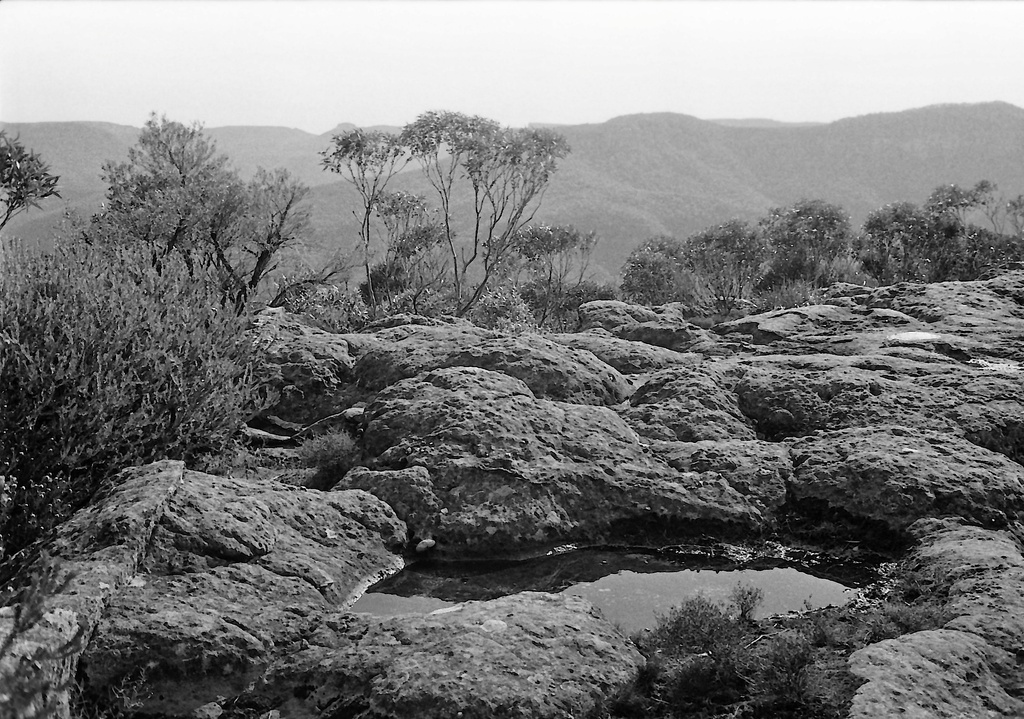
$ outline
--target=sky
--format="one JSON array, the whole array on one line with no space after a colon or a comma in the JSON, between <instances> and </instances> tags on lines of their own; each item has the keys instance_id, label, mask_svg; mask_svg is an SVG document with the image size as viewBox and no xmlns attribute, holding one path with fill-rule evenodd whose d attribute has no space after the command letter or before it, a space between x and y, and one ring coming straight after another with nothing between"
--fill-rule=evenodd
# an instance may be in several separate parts
<instances>
[{"instance_id":1,"label":"sky","mask_svg":"<svg viewBox=\"0 0 1024 719\"><path fill-rule=\"evenodd\" d=\"M340 123L403 125L429 109L482 115L508 125L600 123L618 115L669 111L710 119L747 118L825 122L856 115L898 111L932 104L1003 101L1024 107L1023 2L897 0L871 1L509 0L1 0L0 5L0 122L93 120L141 126L152 111L185 123L200 122L209 128L230 125L276 125L322 134Z\"/></svg>"}]
</instances>

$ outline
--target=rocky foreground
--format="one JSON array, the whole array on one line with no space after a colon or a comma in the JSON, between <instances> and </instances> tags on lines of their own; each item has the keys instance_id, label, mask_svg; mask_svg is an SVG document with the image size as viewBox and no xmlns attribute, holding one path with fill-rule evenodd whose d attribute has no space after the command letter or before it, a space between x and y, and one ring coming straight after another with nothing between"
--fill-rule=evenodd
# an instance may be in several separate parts
<instances>
[{"instance_id":1,"label":"rocky foreground","mask_svg":"<svg viewBox=\"0 0 1024 719\"><path fill-rule=\"evenodd\" d=\"M86 646L66 659L64 672L77 674L85 692L134 713L181 717L581 717L634 680L645 660L631 643L580 598L528 592L419 616L378 618L345 611L371 583L400 569L417 546L450 558L525 556L562 544L656 543L698 534L732 540L784 533L791 525L827 522L869 542L908 546L901 570L953 617L944 627L879 642L852 654L849 669L865 681L854 698L850 717L1024 717L1024 556L1024 271L981 282L832 288L826 304L765 313L701 330L671 306L650 309L607 300L582 306L580 331L572 334L503 336L464 323L400 317L360 334L333 335L275 310L261 316L259 332L278 373L281 401L270 413L279 426L299 426L341 413L358 422L366 464L339 476L269 471L241 479L201 474L172 461L131 469L63 527L52 552L72 575L71 583L49 602L47 619L0 661L0 688L21 655L87 628ZM13 614L0 614L0 638Z\"/></svg>"}]
</instances>

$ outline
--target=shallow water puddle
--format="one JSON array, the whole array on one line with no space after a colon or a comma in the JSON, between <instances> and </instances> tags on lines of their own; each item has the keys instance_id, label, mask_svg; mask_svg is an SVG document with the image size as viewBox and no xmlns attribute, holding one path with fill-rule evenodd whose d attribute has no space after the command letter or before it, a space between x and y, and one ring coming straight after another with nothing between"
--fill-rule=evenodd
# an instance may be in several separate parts
<instances>
[{"instance_id":1,"label":"shallow water puddle","mask_svg":"<svg viewBox=\"0 0 1024 719\"><path fill-rule=\"evenodd\" d=\"M715 602L727 603L736 584L758 587L764 595L754 617L829 606L842 606L857 596L857 590L832 579L823 578L796 566L746 567L723 569L681 568L679 563L641 554L602 552L574 552L558 557L548 557L500 566L432 563L415 566L375 586L351 607L351 611L383 616L412 613L425 614L469 600L486 599L527 590L557 592L583 596L626 633L654 626L656 618L686 599L700 594Z\"/></svg>"}]
</instances>

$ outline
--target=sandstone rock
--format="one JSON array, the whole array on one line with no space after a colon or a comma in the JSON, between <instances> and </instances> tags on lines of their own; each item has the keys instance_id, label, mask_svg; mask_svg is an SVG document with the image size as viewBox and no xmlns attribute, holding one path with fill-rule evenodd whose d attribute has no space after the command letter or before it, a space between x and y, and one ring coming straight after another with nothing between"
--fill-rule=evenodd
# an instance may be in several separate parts
<instances>
[{"instance_id":1,"label":"sandstone rock","mask_svg":"<svg viewBox=\"0 0 1024 719\"><path fill-rule=\"evenodd\" d=\"M602 361L626 375L642 374L676 366L685 366L692 367L701 363L701 355L694 353L684 353L616 337L606 330L600 329L594 329L584 332L547 335L547 339L574 348L591 352Z\"/></svg>"},{"instance_id":2,"label":"sandstone rock","mask_svg":"<svg viewBox=\"0 0 1024 719\"><path fill-rule=\"evenodd\" d=\"M613 331L617 328L624 325L655 320L659 317L655 309L643 306L635 305L616 300L596 300L582 304L579 308L580 324L580 330L599 328L609 331Z\"/></svg>"},{"instance_id":3,"label":"sandstone rock","mask_svg":"<svg viewBox=\"0 0 1024 719\"><path fill-rule=\"evenodd\" d=\"M999 682L1015 669L1015 659L1011 654L988 645L981 638L965 632L942 629L914 633L868 646L854 653L850 660L850 672L868 681L856 692L849 714L850 719L875 719L882 717L903 716L944 719L1021 717L1024 713L1024 702L1008 694Z\"/></svg>"},{"instance_id":4,"label":"sandstone rock","mask_svg":"<svg viewBox=\"0 0 1024 719\"><path fill-rule=\"evenodd\" d=\"M755 439L755 434L750 422L742 414L735 394L724 386L720 378L704 367L669 369L656 373L634 392L627 406L619 412L627 423L643 437L658 440L691 442L704 440Z\"/></svg>"},{"instance_id":5,"label":"sandstone rock","mask_svg":"<svg viewBox=\"0 0 1024 719\"><path fill-rule=\"evenodd\" d=\"M753 503L765 517L771 517L786 501L788 487L793 475L793 468L788 445L768 442L731 439L717 441L707 440L696 442L654 442L651 447L655 453L664 459L673 467L684 472L697 472L703 477L719 477Z\"/></svg>"},{"instance_id":6,"label":"sandstone rock","mask_svg":"<svg viewBox=\"0 0 1024 719\"><path fill-rule=\"evenodd\" d=\"M103 615L80 662L90 692L124 683L142 682L150 695L142 701L145 711L183 715L220 697L240 694L277 655L299 640L321 612L346 606L372 582L399 569L404 562L393 552L406 544L405 528L385 503L360 490L326 494L273 483L254 483L179 470L172 493L162 481L148 488L144 480L160 479L161 465L148 478L145 469L136 471L126 491L117 491L76 518L61 539L61 547L75 547L70 569L92 569L116 548L136 542L134 572L129 575L130 564L106 586ZM146 536L136 537L134 530L141 509L151 519ZM90 583L105 576L92 571Z\"/></svg>"},{"instance_id":7,"label":"sandstone rock","mask_svg":"<svg viewBox=\"0 0 1024 719\"><path fill-rule=\"evenodd\" d=\"M769 345L772 352L851 354L872 354L886 347L895 348L908 344L962 361L1001 361L1007 369L1019 374L1024 357L1024 347L1019 340L1024 333L1024 271L1015 271L985 281L920 284L904 283L857 292L841 287L831 294L829 304L772 311L720 324L714 329L718 334L746 337L756 345ZM920 333L916 339L910 339L909 333Z\"/></svg>"},{"instance_id":8,"label":"sandstone rock","mask_svg":"<svg viewBox=\"0 0 1024 719\"><path fill-rule=\"evenodd\" d=\"M943 433L915 428L891 426L874 428L859 428L825 432L789 441L794 468L791 492L796 500L814 500L858 518L874 520L897 532L903 532L916 520L929 517L961 517L990 528L1002 528L1019 521L1024 511L1024 467L998 454L978 447L963 439Z\"/></svg>"},{"instance_id":9,"label":"sandstone rock","mask_svg":"<svg viewBox=\"0 0 1024 719\"><path fill-rule=\"evenodd\" d=\"M617 526L632 523L674 523L680 528L708 523L757 529L765 521L753 504L723 480L674 470L643 446L634 432L611 410L538 399L523 382L500 373L474 368L449 368L401 381L383 390L366 409L367 425L363 441L377 469L426 468L432 485L430 493L417 488L405 494L402 501L413 507L423 496L429 511L436 499L442 506L429 520L427 510L408 517L417 525L417 534L437 539L438 550L505 555L565 541L614 541ZM383 498L394 497L393 485L381 489ZM359 483L371 491L372 477Z\"/></svg>"},{"instance_id":10,"label":"sandstone rock","mask_svg":"<svg viewBox=\"0 0 1024 719\"><path fill-rule=\"evenodd\" d=\"M639 342L677 352L699 351L713 353L718 353L717 343L711 334L686 320L688 308L681 304L676 303L650 308L609 300L600 300L580 305L581 330L600 328L608 331L618 338L634 342Z\"/></svg>"},{"instance_id":11,"label":"sandstone rock","mask_svg":"<svg viewBox=\"0 0 1024 719\"><path fill-rule=\"evenodd\" d=\"M410 540L430 537L437 517L443 507L443 503L435 493L428 469L422 466L413 466L402 469L384 470L374 470L364 467L356 467L349 471L335 490L348 489L360 489L372 493L387 503L407 525Z\"/></svg>"},{"instance_id":12,"label":"sandstone rock","mask_svg":"<svg viewBox=\"0 0 1024 719\"><path fill-rule=\"evenodd\" d=\"M945 611L951 618L941 630L915 633L869 646L851 655L851 672L869 681L854 697L850 717L865 718L899 714L934 717L1016 717L1024 715L1024 703L1020 699L1019 651L1024 639L1024 561L1018 544L1009 533L970 526L953 519L926 519L916 522L909 530L919 542L904 563L908 581L933 600L943 601Z\"/></svg>"},{"instance_id":13,"label":"sandstone rock","mask_svg":"<svg viewBox=\"0 0 1024 719\"><path fill-rule=\"evenodd\" d=\"M951 520L927 519L915 523L910 530L920 540L905 564L911 581L930 596L945 598L945 611L953 618L944 627L972 633L982 638L991 645L1012 653L1018 652L1024 644L1024 561L1019 544L1010 534L967 525Z\"/></svg>"},{"instance_id":14,"label":"sandstone rock","mask_svg":"<svg viewBox=\"0 0 1024 719\"><path fill-rule=\"evenodd\" d=\"M292 422L306 424L343 410L352 404L350 385L350 374L358 356L376 344L372 335L338 335L316 328L296 316L276 308L264 310L256 319L257 342L264 351L273 374L271 382L280 394L277 403L265 412Z\"/></svg>"},{"instance_id":15,"label":"sandstone rock","mask_svg":"<svg viewBox=\"0 0 1024 719\"><path fill-rule=\"evenodd\" d=\"M959 363L945 358L939 361L879 354L852 357L815 354L796 357L773 355L716 362L721 384L735 392L741 413L751 419L760 437L774 440L824 430L892 424L932 429L967 438L973 443L1024 461L1024 388L1019 377L989 367Z\"/></svg>"},{"instance_id":16,"label":"sandstone rock","mask_svg":"<svg viewBox=\"0 0 1024 719\"><path fill-rule=\"evenodd\" d=\"M622 375L589 352L561 345L536 335L505 336L471 326L411 326L405 325L377 333L382 346L363 355L352 371L361 385L374 391L429 370L447 367L479 367L501 372L524 381L537 396L580 404L619 404L629 395L630 385Z\"/></svg>"},{"instance_id":17,"label":"sandstone rock","mask_svg":"<svg viewBox=\"0 0 1024 719\"><path fill-rule=\"evenodd\" d=\"M252 693L262 707L274 706L285 716L298 718L336 716L385 719L402 719L413 716L425 719L520 717L561 719L570 716L583 716L594 709L600 699L628 685L644 661L634 647L578 597L535 593L524 593L485 602L469 602L422 616L408 615L381 620L355 614L328 615L307 638L308 647L283 658L268 669Z\"/></svg>"}]
</instances>

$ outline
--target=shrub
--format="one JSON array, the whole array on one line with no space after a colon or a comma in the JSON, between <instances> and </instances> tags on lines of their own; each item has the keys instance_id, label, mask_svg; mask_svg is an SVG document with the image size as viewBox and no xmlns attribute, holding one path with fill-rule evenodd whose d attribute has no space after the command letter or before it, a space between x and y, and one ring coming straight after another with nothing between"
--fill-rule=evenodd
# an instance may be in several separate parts
<instances>
[{"instance_id":1,"label":"shrub","mask_svg":"<svg viewBox=\"0 0 1024 719\"><path fill-rule=\"evenodd\" d=\"M752 585L745 585L738 582L730 592L730 599L731 603L736 609L738 619L745 622L749 622L753 620L753 615L764 599L764 591Z\"/></svg>"},{"instance_id":2,"label":"shrub","mask_svg":"<svg viewBox=\"0 0 1024 719\"><path fill-rule=\"evenodd\" d=\"M810 641L800 632L791 632L775 637L765 645L765 650L757 658L751 689L759 695L762 702L766 701L774 704L795 705L805 702L808 696L808 670L813 660L813 649Z\"/></svg>"},{"instance_id":3,"label":"shrub","mask_svg":"<svg viewBox=\"0 0 1024 719\"><path fill-rule=\"evenodd\" d=\"M489 291L472 307L467 316L473 323L483 328L492 329L511 334L517 334L530 330L536 329L536 322L527 304L514 288L503 285Z\"/></svg>"},{"instance_id":4,"label":"shrub","mask_svg":"<svg viewBox=\"0 0 1024 719\"><path fill-rule=\"evenodd\" d=\"M71 687L73 677L67 670L68 658L83 651L86 641L86 625L71 621L67 611L50 612L47 608L48 599L66 590L74 577L64 572L58 561L43 553L26 586L14 596L0 596L0 606L11 608L7 614L12 620L0 624L0 645L0 717L41 717L58 716L61 702ZM62 627L67 630L63 635L57 627ZM68 637L72 626L76 630Z\"/></svg>"},{"instance_id":5,"label":"shrub","mask_svg":"<svg viewBox=\"0 0 1024 719\"><path fill-rule=\"evenodd\" d=\"M161 458L189 459L201 453L216 451L264 404L258 357L246 332L248 321L221 304L223 297L214 287L189 279L181 260L168 257L158 271L147 258L129 248L98 250L85 245L58 245L50 255L14 252L0 269L0 477L0 494L0 528L7 543L0 555L8 555L32 542L88 500L102 481L124 467Z\"/></svg>"},{"instance_id":6,"label":"shrub","mask_svg":"<svg viewBox=\"0 0 1024 719\"><path fill-rule=\"evenodd\" d=\"M659 236L647 240L631 252L622 269L621 293L627 301L648 305L659 305L671 302L695 303L700 293L700 289L687 261L685 243L673 237Z\"/></svg>"},{"instance_id":7,"label":"shrub","mask_svg":"<svg viewBox=\"0 0 1024 719\"><path fill-rule=\"evenodd\" d=\"M343 430L338 430L325 433L309 438L300 445L297 452L298 459L304 466L318 469L320 475L330 475L337 479L341 479L350 469L358 464L360 457L360 453L355 437Z\"/></svg>"},{"instance_id":8,"label":"shrub","mask_svg":"<svg viewBox=\"0 0 1024 719\"><path fill-rule=\"evenodd\" d=\"M284 308L287 312L301 316L312 321L327 331L339 333L355 332L360 330L370 322L370 311L357 291L351 291L337 286L301 278L297 279L279 288L278 295L269 305Z\"/></svg>"}]
</instances>

